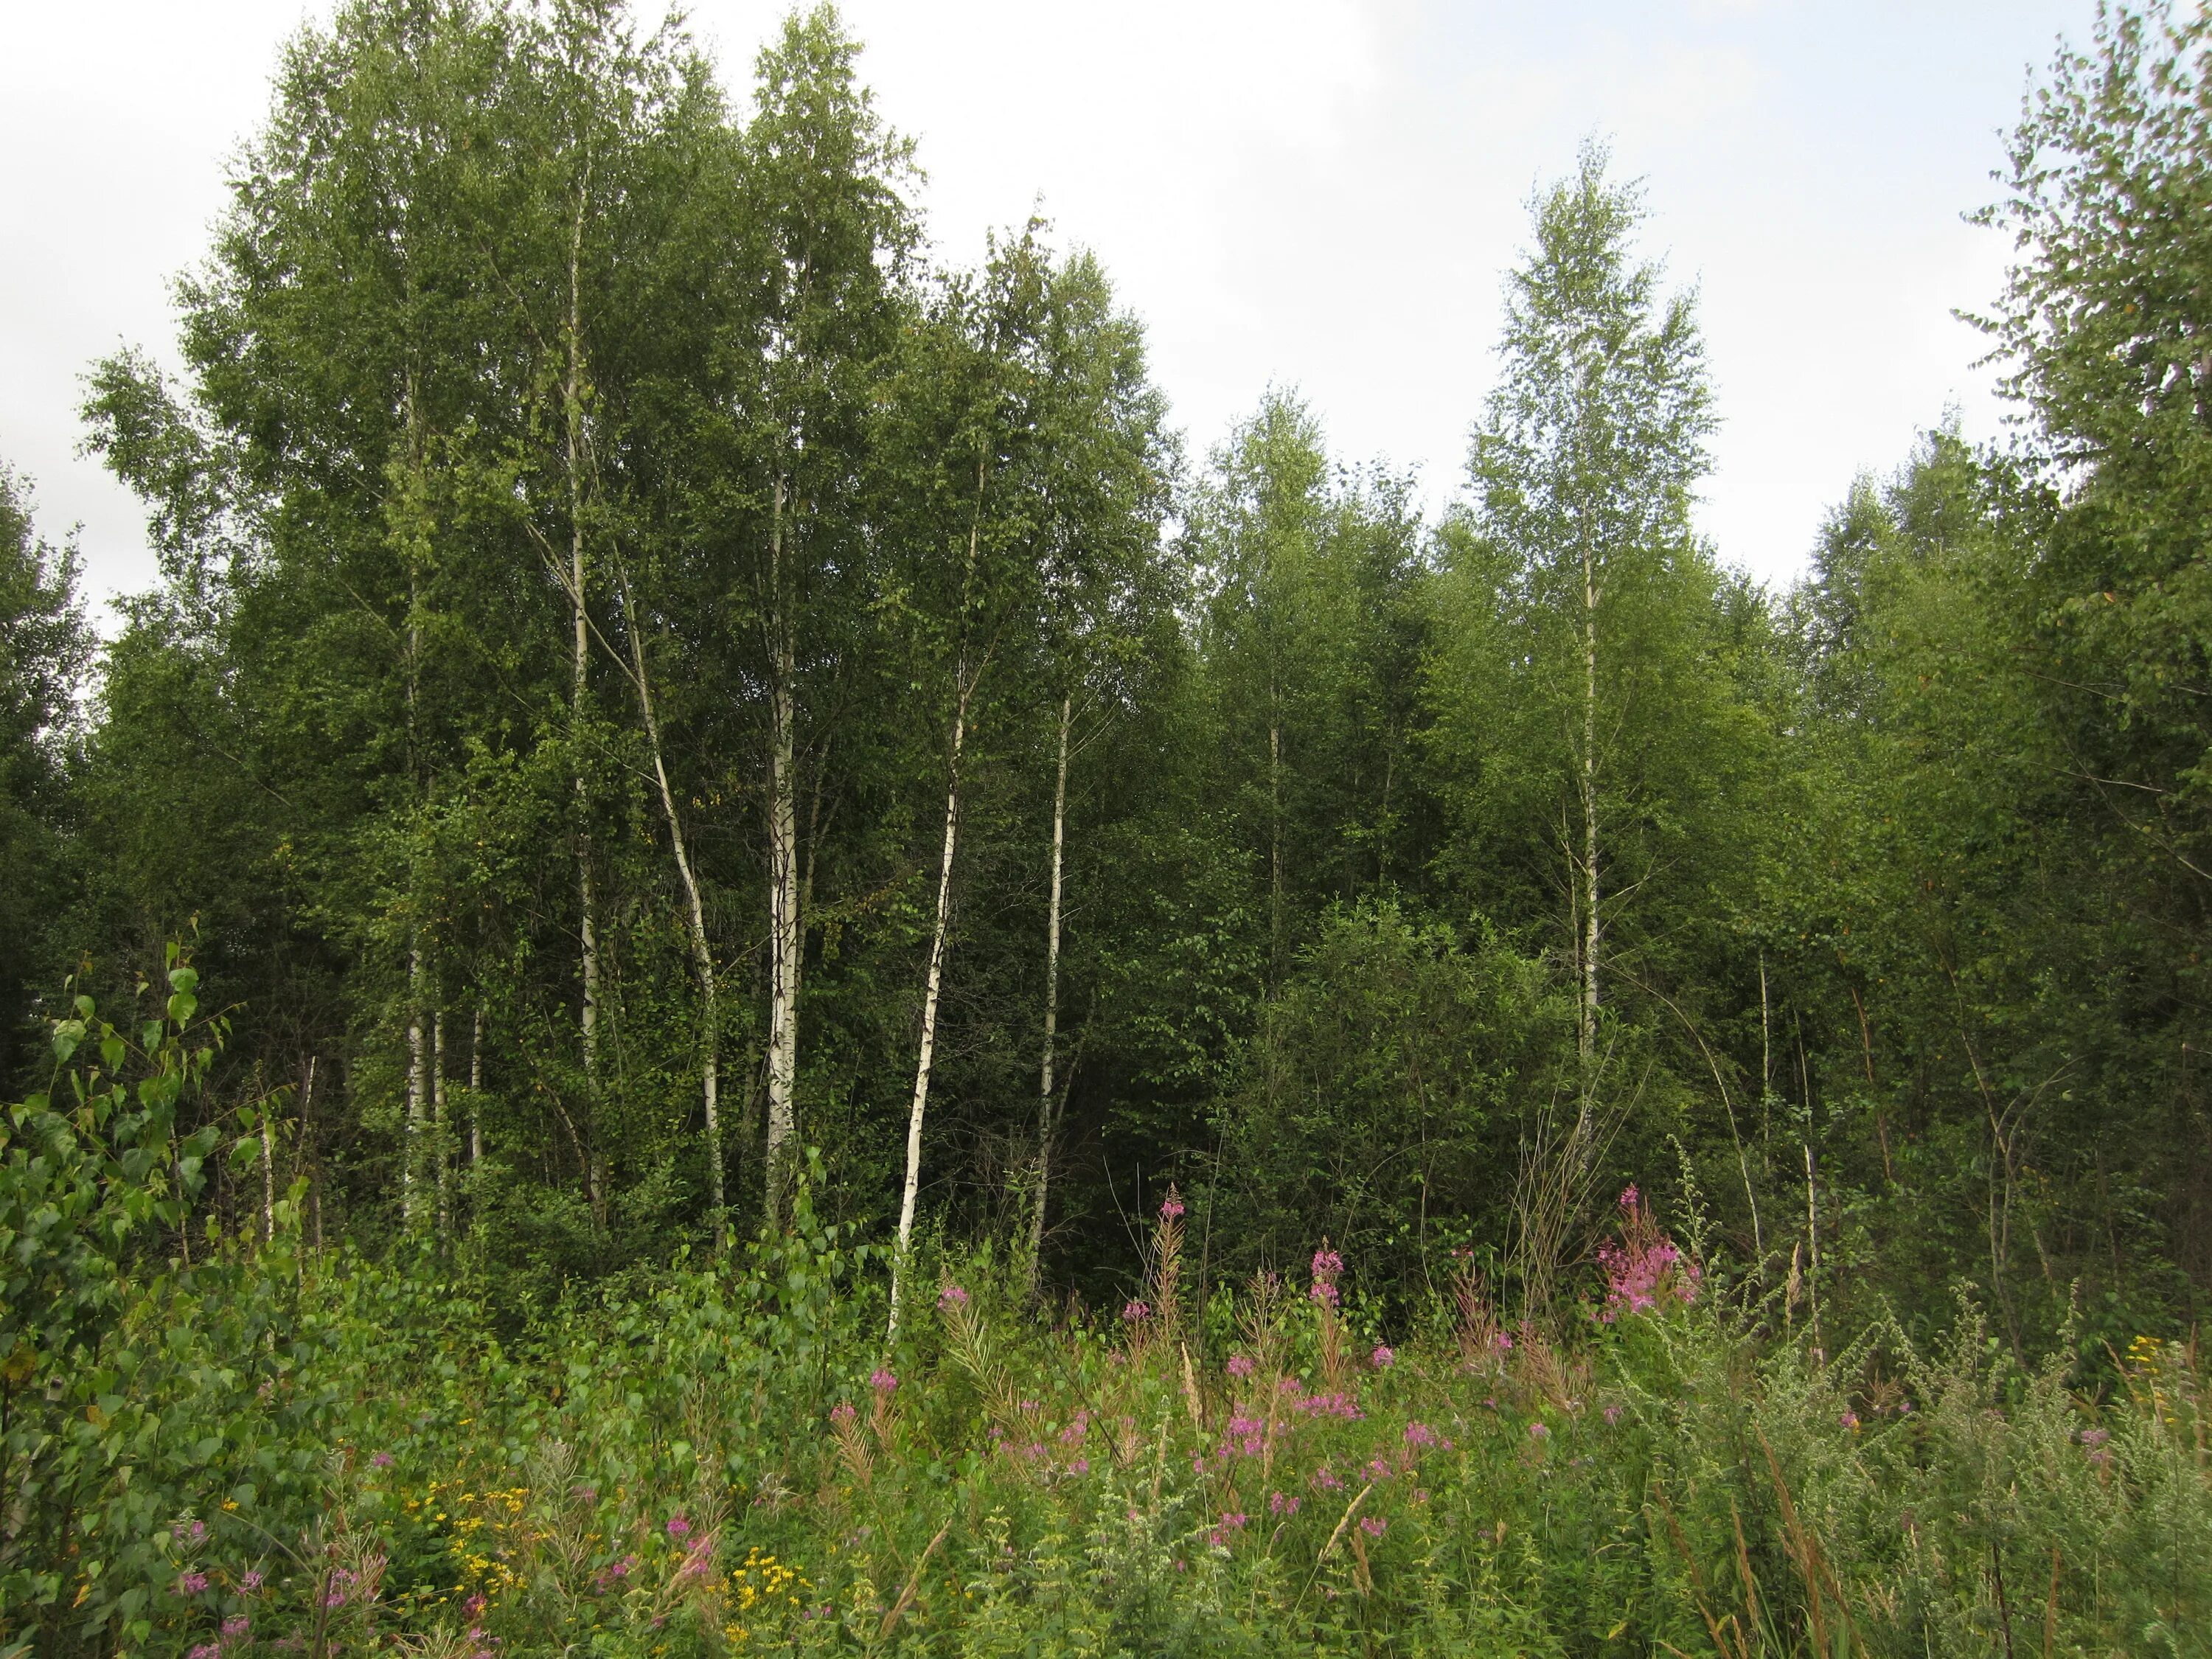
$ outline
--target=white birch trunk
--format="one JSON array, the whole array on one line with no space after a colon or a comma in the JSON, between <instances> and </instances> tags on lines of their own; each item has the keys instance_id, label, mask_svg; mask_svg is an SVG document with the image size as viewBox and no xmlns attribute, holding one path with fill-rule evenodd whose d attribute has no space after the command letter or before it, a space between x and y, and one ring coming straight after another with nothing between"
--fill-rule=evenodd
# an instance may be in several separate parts
<instances>
[{"instance_id":1,"label":"white birch trunk","mask_svg":"<svg viewBox=\"0 0 2212 1659\"><path fill-rule=\"evenodd\" d=\"M764 1194L765 1214L779 1223L786 1212L796 1160L795 1082L803 932L799 911L799 866L795 800L795 657L791 637L792 619L786 611L783 579L785 481L779 476L772 495L769 629L772 656L768 811L770 970Z\"/></svg>"},{"instance_id":2,"label":"white birch trunk","mask_svg":"<svg viewBox=\"0 0 2212 1659\"><path fill-rule=\"evenodd\" d=\"M419 937L410 947L408 983L410 1064L403 1158L403 1220L410 1229L422 1219L420 1165L428 1123L431 1090L431 1055L422 1016L425 964Z\"/></svg>"},{"instance_id":3,"label":"white birch trunk","mask_svg":"<svg viewBox=\"0 0 2212 1659\"><path fill-rule=\"evenodd\" d=\"M624 593L630 622L629 635L633 674L674 858L687 899L687 921L690 948L702 998L702 1085L710 1207L714 1214L716 1246L720 1249L727 1244L727 1218L719 1115L719 1013L717 978L705 919L702 892L689 854L678 805L668 775L635 607L628 602L628 584L624 580Z\"/></svg>"},{"instance_id":4,"label":"white birch trunk","mask_svg":"<svg viewBox=\"0 0 2212 1659\"><path fill-rule=\"evenodd\" d=\"M1064 697L1060 714L1052 839L1037 1143L1030 1222L1027 1271L1030 1297L1036 1297L1040 1280L1042 1243L1045 1228L1053 1140L1055 1133L1057 987L1060 939L1065 817L1072 697Z\"/></svg>"},{"instance_id":5,"label":"white birch trunk","mask_svg":"<svg viewBox=\"0 0 2212 1659\"><path fill-rule=\"evenodd\" d=\"M438 1231L441 1237L450 1237L452 1220L452 1160L449 1146L449 1120L446 1073L446 1016L442 1007L434 1013L433 1021L432 1130L430 1142L434 1160Z\"/></svg>"},{"instance_id":6,"label":"white birch trunk","mask_svg":"<svg viewBox=\"0 0 2212 1659\"><path fill-rule=\"evenodd\" d=\"M263 1152L264 1243L273 1242L275 1189L274 1173L275 1142L273 1133L272 1107L264 1100L260 1112L260 1135Z\"/></svg>"},{"instance_id":7,"label":"white birch trunk","mask_svg":"<svg viewBox=\"0 0 2212 1659\"><path fill-rule=\"evenodd\" d=\"M927 969L917 1064L907 1134L905 1170L891 1286L890 1331L896 1331L917 1203L922 1133L929 1088L948 928L950 895L958 828L959 773L969 696L963 665L962 684L951 736L950 775L936 912Z\"/></svg>"},{"instance_id":8,"label":"white birch trunk","mask_svg":"<svg viewBox=\"0 0 2212 1659\"><path fill-rule=\"evenodd\" d=\"M585 449L580 303L581 244L589 191L588 170L577 194L569 246L567 368L564 389L565 457L571 536L569 581L573 626L572 658L571 767L577 821L577 872L579 890L581 994L580 1036L593 1130L592 1146L581 1150L588 1200L596 1221L605 1219L596 1133L596 1107L599 1076L598 1033L600 974L592 838L588 826L589 794L581 749L588 695L588 651L587 572L583 512Z\"/></svg>"},{"instance_id":9,"label":"white birch trunk","mask_svg":"<svg viewBox=\"0 0 2212 1659\"><path fill-rule=\"evenodd\" d=\"M1601 890L1596 740L1597 704L1597 639L1596 611L1600 593L1593 555L1585 545L1583 558L1584 616L1583 738L1579 781L1583 821L1581 969L1582 980L1578 1041L1582 1074L1581 1104L1577 1129L1576 1157L1582 1156L1591 1130L1600 997L1599 954L1601 933L1599 910Z\"/></svg>"},{"instance_id":10,"label":"white birch trunk","mask_svg":"<svg viewBox=\"0 0 2212 1659\"><path fill-rule=\"evenodd\" d=\"M481 1162L483 1155L483 1149L481 1095L483 1078L483 1018L482 1006L479 1003L472 1012L470 1071L470 1162L472 1169Z\"/></svg>"}]
</instances>

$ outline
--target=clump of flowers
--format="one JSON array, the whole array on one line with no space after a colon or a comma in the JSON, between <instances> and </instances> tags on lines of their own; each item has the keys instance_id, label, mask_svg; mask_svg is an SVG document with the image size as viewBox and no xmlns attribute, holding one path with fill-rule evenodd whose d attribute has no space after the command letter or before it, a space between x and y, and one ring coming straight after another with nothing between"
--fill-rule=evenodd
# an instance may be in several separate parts
<instances>
[{"instance_id":1,"label":"clump of flowers","mask_svg":"<svg viewBox=\"0 0 2212 1659\"><path fill-rule=\"evenodd\" d=\"M1315 1253L1311 1264L1311 1281L1308 1297L1317 1304L1334 1310L1341 1305L1338 1280L1345 1267L1341 1256L1325 1245Z\"/></svg>"},{"instance_id":2,"label":"clump of flowers","mask_svg":"<svg viewBox=\"0 0 2212 1659\"><path fill-rule=\"evenodd\" d=\"M1395 1351L1386 1345L1379 1345L1373 1350L1370 1358L1371 1366L1377 1370L1389 1369L1395 1362Z\"/></svg>"},{"instance_id":3,"label":"clump of flowers","mask_svg":"<svg viewBox=\"0 0 2212 1659\"><path fill-rule=\"evenodd\" d=\"M947 1283L941 1290L938 1303L939 1310L949 1313L967 1307L971 1300L969 1294L964 1288L956 1284Z\"/></svg>"},{"instance_id":4,"label":"clump of flowers","mask_svg":"<svg viewBox=\"0 0 2212 1659\"><path fill-rule=\"evenodd\" d=\"M1614 1323L1623 1316L1652 1311L1668 1300L1686 1304L1696 1301L1702 1272L1659 1226L1633 1184L1623 1190L1618 1203L1622 1214L1620 1238L1599 1249L1598 1259L1607 1277L1607 1297L1598 1316L1604 1323Z\"/></svg>"}]
</instances>

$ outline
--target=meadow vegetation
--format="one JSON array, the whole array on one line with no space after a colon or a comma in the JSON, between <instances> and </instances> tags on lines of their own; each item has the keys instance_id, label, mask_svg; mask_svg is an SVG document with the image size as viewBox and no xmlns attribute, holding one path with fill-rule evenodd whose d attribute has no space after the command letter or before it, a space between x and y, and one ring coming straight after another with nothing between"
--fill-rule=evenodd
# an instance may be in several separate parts
<instances>
[{"instance_id":1,"label":"meadow vegetation","mask_svg":"<svg viewBox=\"0 0 2212 1659\"><path fill-rule=\"evenodd\" d=\"M772 28L741 94L675 24L647 29L616 0L349 0L289 42L205 260L179 285L176 363L126 349L86 377L85 444L143 499L160 576L95 635L75 544L40 534L29 483L0 469L0 1658L749 1654L2127 1655L2212 1651L2212 1481L2196 1333L2212 1277L2212 13L2115 4L2031 87L1987 222L2014 243L1985 327L2021 422L2003 447L1932 428L1891 473L1850 483L1787 588L1753 582L1697 533L1716 422L1696 300L1650 254L1644 194L1593 141L1534 197L1456 496L1332 451L1319 413L1279 386L1203 455L1188 452L1103 260L1032 218L959 264L927 240L915 162L826 6Z\"/></svg>"}]
</instances>

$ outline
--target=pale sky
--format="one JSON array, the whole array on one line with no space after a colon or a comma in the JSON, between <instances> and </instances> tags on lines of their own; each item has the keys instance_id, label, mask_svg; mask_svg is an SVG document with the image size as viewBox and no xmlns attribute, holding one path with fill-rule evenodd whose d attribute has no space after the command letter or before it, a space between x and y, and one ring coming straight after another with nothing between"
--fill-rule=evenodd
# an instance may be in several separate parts
<instances>
[{"instance_id":1,"label":"pale sky","mask_svg":"<svg viewBox=\"0 0 2212 1659\"><path fill-rule=\"evenodd\" d=\"M1504 275L1527 239L1526 199L1596 133L1648 187L1646 251L1698 290L1722 425L1700 521L1723 558L1777 584L1800 573L1821 516L1861 469L1889 470L1953 406L1972 438L2002 431L1978 335L1951 315L1995 298L2008 248L1960 216L1987 200L2031 70L2046 67L2059 35L2086 44L2095 0L848 0L846 11L885 117L920 141L930 226L940 258L975 258L987 227L1018 222L1039 196L1062 241L1093 248L1150 329L1154 370L1196 457L1275 383L1303 391L1343 458L1417 466L1432 504L1459 489L1468 430L1492 375ZM137 504L77 450L79 378L93 358L128 342L173 359L170 278L204 255L234 148L262 118L279 43L329 0L77 0L69 6L9 0L0 17L0 456L33 479L47 535L78 524L94 596L144 586L153 574ZM690 26L741 94L757 46L784 8L759 0L697 0Z\"/></svg>"}]
</instances>

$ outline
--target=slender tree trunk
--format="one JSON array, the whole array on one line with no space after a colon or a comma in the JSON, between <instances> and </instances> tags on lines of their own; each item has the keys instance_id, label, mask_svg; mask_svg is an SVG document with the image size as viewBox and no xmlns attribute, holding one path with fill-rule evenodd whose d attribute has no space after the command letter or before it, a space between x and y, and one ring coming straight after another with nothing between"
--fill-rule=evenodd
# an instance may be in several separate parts
<instances>
[{"instance_id":1,"label":"slender tree trunk","mask_svg":"<svg viewBox=\"0 0 2212 1659\"><path fill-rule=\"evenodd\" d=\"M931 1073L948 930L951 884L957 838L960 770L970 690L963 664L961 672L961 686L951 735L950 772L936 912L927 969L916 1072L907 1134L905 1170L892 1280L890 1329L896 1333L917 1203L922 1134Z\"/></svg>"},{"instance_id":2,"label":"slender tree trunk","mask_svg":"<svg viewBox=\"0 0 2212 1659\"><path fill-rule=\"evenodd\" d=\"M1597 647L1596 608L1599 594L1593 560L1586 550L1583 558L1584 590L1583 750L1580 760L1580 792L1583 817L1582 903L1582 998L1578 1033L1580 1054L1586 1078L1595 1063L1600 999L1600 862L1596 739L1597 703Z\"/></svg>"},{"instance_id":3,"label":"slender tree trunk","mask_svg":"<svg viewBox=\"0 0 2212 1659\"><path fill-rule=\"evenodd\" d=\"M1057 1023L1057 992L1060 960L1066 804L1072 696L1064 696L1060 714L1052 836L1037 1143L1031 1200L1027 1261L1028 1290L1032 1301L1038 1292L1055 1119L1055 1071Z\"/></svg>"},{"instance_id":4,"label":"slender tree trunk","mask_svg":"<svg viewBox=\"0 0 2212 1659\"><path fill-rule=\"evenodd\" d=\"M785 593L784 556L786 481L779 476L772 495L769 617L771 666L768 820L769 839L770 985L763 1212L776 1223L785 1217L796 1163L795 1087L799 1004L804 936L799 911L799 862L796 815L795 656Z\"/></svg>"},{"instance_id":5,"label":"slender tree trunk","mask_svg":"<svg viewBox=\"0 0 2212 1659\"><path fill-rule=\"evenodd\" d=\"M260 1135L263 1152L264 1243L273 1241L275 1189L274 1171L275 1143L271 1105L264 1099L260 1112Z\"/></svg>"},{"instance_id":6,"label":"slender tree trunk","mask_svg":"<svg viewBox=\"0 0 2212 1659\"><path fill-rule=\"evenodd\" d=\"M1271 679L1269 698L1270 793L1270 982L1279 983L1283 970L1283 930L1285 903L1285 881L1283 845L1282 756L1279 691Z\"/></svg>"},{"instance_id":7,"label":"slender tree trunk","mask_svg":"<svg viewBox=\"0 0 2212 1659\"><path fill-rule=\"evenodd\" d=\"M403 1219L410 1229L422 1219L421 1164L427 1133L432 1088L432 1063L428 1039L423 1019L424 987L427 971L419 936L410 948L408 984L410 1065L403 1164Z\"/></svg>"},{"instance_id":8,"label":"slender tree trunk","mask_svg":"<svg viewBox=\"0 0 2212 1659\"><path fill-rule=\"evenodd\" d=\"M295 1142L295 1180L303 1175L308 1182L309 1206L314 1219L315 1246L319 1251L321 1244L320 1226L319 1186L314 1151L312 1109L317 1067L316 1056L309 1054L303 1071L299 1123Z\"/></svg>"},{"instance_id":9,"label":"slender tree trunk","mask_svg":"<svg viewBox=\"0 0 2212 1659\"><path fill-rule=\"evenodd\" d=\"M483 1160L481 1095L483 1079L483 1015L480 1002L472 1012L469 1088L470 1091L470 1163L472 1169Z\"/></svg>"},{"instance_id":10,"label":"slender tree trunk","mask_svg":"<svg viewBox=\"0 0 2212 1659\"><path fill-rule=\"evenodd\" d=\"M583 1152L587 1197L596 1222L605 1220L596 1121L599 1076L598 1030L600 971L592 839L589 827L589 791L582 751L588 704L589 629L583 474L586 463L580 279L581 246L590 186L588 168L577 192L569 245L566 377L563 392L565 457L571 536L569 583L572 609L571 770L577 821L577 872L580 912L581 995L580 1035L593 1129L592 1146Z\"/></svg>"},{"instance_id":11,"label":"slender tree trunk","mask_svg":"<svg viewBox=\"0 0 2212 1659\"><path fill-rule=\"evenodd\" d=\"M446 1077L446 1015L442 1007L434 1013L433 1023L433 1133L430 1139L435 1161L438 1230L441 1237L450 1237L453 1215L451 1133Z\"/></svg>"},{"instance_id":12,"label":"slender tree trunk","mask_svg":"<svg viewBox=\"0 0 2212 1659\"><path fill-rule=\"evenodd\" d=\"M728 1243L725 1176L719 1118L719 1016L717 977L705 919L702 889L689 854L678 805L666 769L659 728L651 694L641 622L623 577L624 603L629 614L632 671L675 861L685 892L690 944L701 991L702 1085L709 1197L718 1250Z\"/></svg>"}]
</instances>

